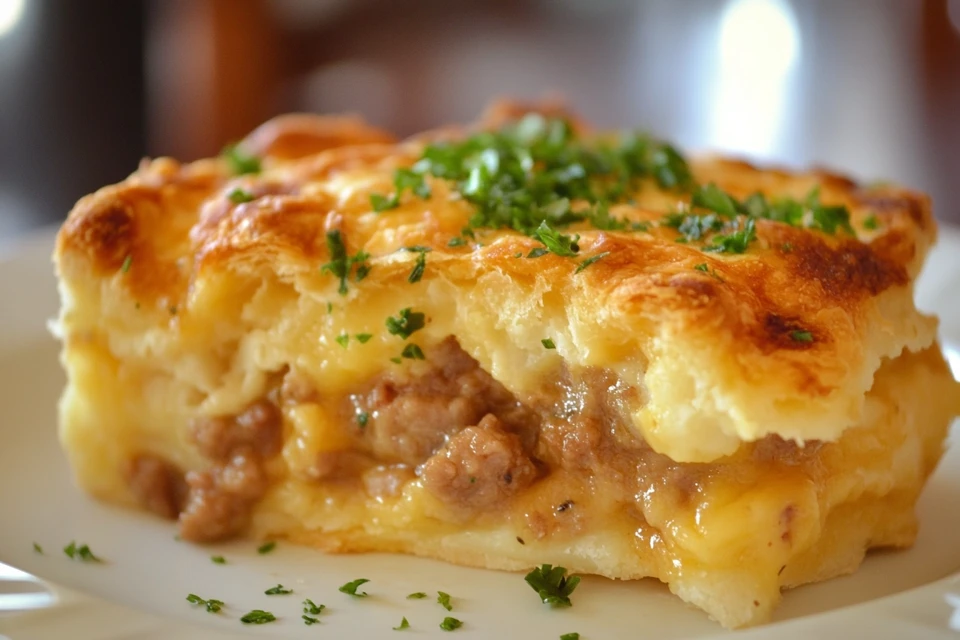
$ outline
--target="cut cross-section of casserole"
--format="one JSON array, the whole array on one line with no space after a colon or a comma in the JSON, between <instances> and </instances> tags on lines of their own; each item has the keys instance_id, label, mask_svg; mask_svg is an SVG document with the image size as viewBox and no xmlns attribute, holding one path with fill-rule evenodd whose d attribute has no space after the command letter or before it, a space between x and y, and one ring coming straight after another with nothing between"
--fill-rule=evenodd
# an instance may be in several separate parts
<instances>
[{"instance_id":1,"label":"cut cross-section of casserole","mask_svg":"<svg viewBox=\"0 0 960 640\"><path fill-rule=\"evenodd\" d=\"M184 164L165 158L145 162L128 180L81 199L60 232L55 256L63 301L58 330L70 383L62 399L60 436L80 486L102 500L135 504L178 521L183 538L207 542L232 536L283 537L332 552L386 551L416 554L468 565L520 571L543 562L622 580L654 576L728 627L766 620L783 589L853 571L870 547L911 545L916 535L915 500L939 458L959 394L936 345L936 321L915 309L912 284L937 233L926 196L895 186L867 186L824 172L789 173L716 157L686 160L671 146L644 136L598 133L560 111L500 103L476 127L443 129L401 142L355 119L289 115L267 123L222 157Z\"/></svg>"}]
</instances>

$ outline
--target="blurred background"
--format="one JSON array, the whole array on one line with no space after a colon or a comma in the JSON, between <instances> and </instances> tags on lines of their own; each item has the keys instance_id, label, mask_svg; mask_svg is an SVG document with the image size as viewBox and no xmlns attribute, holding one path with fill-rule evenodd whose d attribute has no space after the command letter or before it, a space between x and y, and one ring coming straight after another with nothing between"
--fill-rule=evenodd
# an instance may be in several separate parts
<instances>
[{"instance_id":1,"label":"blurred background","mask_svg":"<svg viewBox=\"0 0 960 640\"><path fill-rule=\"evenodd\" d=\"M134 170L141 156L170 155L186 160L212 154L272 115L286 111L359 112L374 123L404 134L442 123L473 119L492 96L539 97L558 94L598 125L647 129L692 149L717 149L797 167L814 164L841 169L863 180L892 179L931 192L939 218L960 223L960 13L960 0L448 0L0 0L0 195L0 244L11 242L32 228L61 221L77 198Z\"/></svg>"}]
</instances>

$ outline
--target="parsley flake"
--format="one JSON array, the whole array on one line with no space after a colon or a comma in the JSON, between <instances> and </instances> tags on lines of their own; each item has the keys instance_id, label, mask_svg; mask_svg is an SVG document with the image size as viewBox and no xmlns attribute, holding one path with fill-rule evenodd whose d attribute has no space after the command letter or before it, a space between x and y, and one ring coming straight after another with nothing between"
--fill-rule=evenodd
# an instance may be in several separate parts
<instances>
[{"instance_id":1,"label":"parsley flake","mask_svg":"<svg viewBox=\"0 0 960 640\"><path fill-rule=\"evenodd\" d=\"M452 248L465 246L467 243L467 239L457 236L459 237L455 237L448 241L447 246Z\"/></svg>"},{"instance_id":2,"label":"parsley flake","mask_svg":"<svg viewBox=\"0 0 960 640\"><path fill-rule=\"evenodd\" d=\"M694 266L694 269L700 271L707 273L709 272L709 268L707 264L705 263L701 263Z\"/></svg>"},{"instance_id":3,"label":"parsley flake","mask_svg":"<svg viewBox=\"0 0 960 640\"><path fill-rule=\"evenodd\" d=\"M429 199L431 195L431 190L422 173L405 168L395 170L394 179L395 192L388 197L381 194L370 194L371 205L375 212L380 212L399 207L401 198L405 190L409 190L421 199Z\"/></svg>"},{"instance_id":4,"label":"parsley flake","mask_svg":"<svg viewBox=\"0 0 960 640\"><path fill-rule=\"evenodd\" d=\"M575 256L579 252L579 247L577 243L579 239L579 234L572 237L562 234L553 229L545 220L539 226L533 235L544 244L548 250L557 255L567 257Z\"/></svg>"},{"instance_id":5,"label":"parsley flake","mask_svg":"<svg viewBox=\"0 0 960 640\"><path fill-rule=\"evenodd\" d=\"M303 613L307 614L318 615L326 608L324 604L317 605L310 599L305 599L302 604L303 604Z\"/></svg>"},{"instance_id":6,"label":"parsley flake","mask_svg":"<svg viewBox=\"0 0 960 640\"><path fill-rule=\"evenodd\" d=\"M132 265L132 259L133 261L132 255L128 254L125 258L121 266L121 273L126 274L130 269Z\"/></svg>"},{"instance_id":7,"label":"parsley flake","mask_svg":"<svg viewBox=\"0 0 960 640\"><path fill-rule=\"evenodd\" d=\"M321 272L328 271L340 279L339 293L344 296L347 292L347 278L349 271L349 262L347 256L346 248L340 230L335 230L337 229L326 232L326 242L328 250L330 254L330 261L321 267Z\"/></svg>"},{"instance_id":8,"label":"parsley flake","mask_svg":"<svg viewBox=\"0 0 960 640\"><path fill-rule=\"evenodd\" d=\"M283 595L292 594L294 590L285 588L280 584L275 585L277 586L267 589L264 593L267 595Z\"/></svg>"},{"instance_id":9,"label":"parsley flake","mask_svg":"<svg viewBox=\"0 0 960 640\"><path fill-rule=\"evenodd\" d=\"M588 267L598 261L608 256L610 252L603 252L590 257L586 259L579 263L574 273L576 274L581 272Z\"/></svg>"},{"instance_id":10,"label":"parsley flake","mask_svg":"<svg viewBox=\"0 0 960 640\"><path fill-rule=\"evenodd\" d=\"M370 195L370 202L373 210L378 213L387 210L395 208L399 205L399 198L395 196L388 197L381 194L374 193Z\"/></svg>"},{"instance_id":11,"label":"parsley flake","mask_svg":"<svg viewBox=\"0 0 960 640\"><path fill-rule=\"evenodd\" d=\"M463 622L455 618L451 617L445 617L443 621L439 625L440 628L445 631L453 631L463 626Z\"/></svg>"},{"instance_id":12,"label":"parsley flake","mask_svg":"<svg viewBox=\"0 0 960 640\"><path fill-rule=\"evenodd\" d=\"M406 345L401 353L401 358L411 359L424 360L425 356L421 348L417 345L413 343L410 343Z\"/></svg>"},{"instance_id":13,"label":"parsley flake","mask_svg":"<svg viewBox=\"0 0 960 640\"><path fill-rule=\"evenodd\" d=\"M577 632L573 632L560 635L560 640L580 640L580 634Z\"/></svg>"},{"instance_id":14,"label":"parsley flake","mask_svg":"<svg viewBox=\"0 0 960 640\"><path fill-rule=\"evenodd\" d=\"M186 600L192 604L206 607L207 612L214 613L219 612L224 605L224 602L214 599L206 600L194 594L188 594Z\"/></svg>"},{"instance_id":15,"label":"parsley flake","mask_svg":"<svg viewBox=\"0 0 960 640\"><path fill-rule=\"evenodd\" d=\"M79 560L85 562L102 562L102 560L94 554L89 548L87 544L78 545L72 540L63 550L66 555L70 558Z\"/></svg>"},{"instance_id":16,"label":"parsley flake","mask_svg":"<svg viewBox=\"0 0 960 640\"><path fill-rule=\"evenodd\" d=\"M363 250L359 251L353 256L348 256L344 238L340 230L336 229L326 232L326 243L330 258L329 262L321 266L321 272L329 272L340 280L338 291L342 296L348 292L347 283L348 278L355 265L355 281L360 282L368 275L371 268L366 262L371 256ZM328 302L328 311L330 307Z\"/></svg>"},{"instance_id":17,"label":"parsley flake","mask_svg":"<svg viewBox=\"0 0 960 640\"><path fill-rule=\"evenodd\" d=\"M337 589L341 592L357 597L366 597L369 595L365 592L358 592L357 590L359 586L370 581L362 578L354 580L343 585Z\"/></svg>"},{"instance_id":18,"label":"parsley flake","mask_svg":"<svg viewBox=\"0 0 960 640\"><path fill-rule=\"evenodd\" d=\"M410 599L424 599L428 597L428 594L424 592L415 592L410 594L405 598Z\"/></svg>"},{"instance_id":19,"label":"parsley flake","mask_svg":"<svg viewBox=\"0 0 960 640\"><path fill-rule=\"evenodd\" d=\"M398 631L407 629L411 626L410 625L408 621L405 617L403 617L399 625L395 627L393 627L393 630Z\"/></svg>"},{"instance_id":20,"label":"parsley flake","mask_svg":"<svg viewBox=\"0 0 960 640\"><path fill-rule=\"evenodd\" d=\"M698 241L713 232L721 230L723 226L723 222L718 215L714 213L702 215L696 214L670 213L665 216L663 220L664 225L675 228L682 234L683 241Z\"/></svg>"},{"instance_id":21,"label":"parsley flake","mask_svg":"<svg viewBox=\"0 0 960 640\"><path fill-rule=\"evenodd\" d=\"M241 204L253 201L255 196L250 192L238 187L231 190L227 197L233 204Z\"/></svg>"},{"instance_id":22,"label":"parsley flake","mask_svg":"<svg viewBox=\"0 0 960 640\"><path fill-rule=\"evenodd\" d=\"M346 349L348 345L350 337L349 334L343 333L335 337L335 341L343 348Z\"/></svg>"},{"instance_id":23,"label":"parsley flake","mask_svg":"<svg viewBox=\"0 0 960 640\"><path fill-rule=\"evenodd\" d=\"M277 544L275 541L268 541L260 546L257 550L258 554L263 555L272 552L276 548Z\"/></svg>"},{"instance_id":24,"label":"parsley flake","mask_svg":"<svg viewBox=\"0 0 960 640\"><path fill-rule=\"evenodd\" d=\"M544 604L548 604L552 607L562 607L571 606L570 596L580 582L580 576L566 576L567 570L563 567L554 567L549 564L545 564L534 569L525 576L525 580L538 594Z\"/></svg>"},{"instance_id":25,"label":"parsley flake","mask_svg":"<svg viewBox=\"0 0 960 640\"><path fill-rule=\"evenodd\" d=\"M438 595L437 602L448 611L452 611L451 596L447 593L438 590Z\"/></svg>"},{"instance_id":26,"label":"parsley flake","mask_svg":"<svg viewBox=\"0 0 960 640\"><path fill-rule=\"evenodd\" d=\"M527 258L538 258L549 253L548 249L541 247L532 249L527 255Z\"/></svg>"},{"instance_id":27,"label":"parsley flake","mask_svg":"<svg viewBox=\"0 0 960 640\"><path fill-rule=\"evenodd\" d=\"M749 243L756 238L755 223L753 218L747 218L742 228L735 230L729 234L714 236L712 244L703 248L706 251L721 252L742 254L747 250Z\"/></svg>"},{"instance_id":28,"label":"parsley flake","mask_svg":"<svg viewBox=\"0 0 960 640\"><path fill-rule=\"evenodd\" d=\"M244 624L263 624L276 621L276 616L270 612L259 610L252 610L239 619Z\"/></svg>"},{"instance_id":29,"label":"parsley flake","mask_svg":"<svg viewBox=\"0 0 960 640\"><path fill-rule=\"evenodd\" d=\"M221 155L227 162L231 172L236 175L253 174L259 173L262 168L260 159L257 156L248 154L241 150L238 145L234 144L224 148Z\"/></svg>"},{"instance_id":30,"label":"parsley flake","mask_svg":"<svg viewBox=\"0 0 960 640\"><path fill-rule=\"evenodd\" d=\"M359 343L363 344L367 343L371 338L372 340L373 335L368 333L362 333L358 334L355 334L355 338Z\"/></svg>"},{"instance_id":31,"label":"parsley flake","mask_svg":"<svg viewBox=\"0 0 960 640\"><path fill-rule=\"evenodd\" d=\"M418 312L413 312L410 307L402 309L399 313L397 317L388 317L385 323L389 333L396 335L406 340L411 335L425 326L425 314Z\"/></svg>"},{"instance_id":32,"label":"parsley flake","mask_svg":"<svg viewBox=\"0 0 960 640\"><path fill-rule=\"evenodd\" d=\"M426 253L432 250L427 247L415 246L417 247L405 247L406 251L414 252L418 253L415 264L408 277L408 282L412 284L420 281L423 277L426 265Z\"/></svg>"},{"instance_id":33,"label":"parsley flake","mask_svg":"<svg viewBox=\"0 0 960 640\"><path fill-rule=\"evenodd\" d=\"M863 222L863 227L868 230L875 230L879 228L879 222L877 216L871 213Z\"/></svg>"},{"instance_id":34,"label":"parsley flake","mask_svg":"<svg viewBox=\"0 0 960 640\"><path fill-rule=\"evenodd\" d=\"M796 342L809 343L813 342L814 338L812 332L803 330L795 330L791 331L789 335L792 340Z\"/></svg>"},{"instance_id":35,"label":"parsley flake","mask_svg":"<svg viewBox=\"0 0 960 640\"><path fill-rule=\"evenodd\" d=\"M549 338L541 339L541 342L545 349L552 350L557 348L553 340Z\"/></svg>"},{"instance_id":36,"label":"parsley flake","mask_svg":"<svg viewBox=\"0 0 960 640\"><path fill-rule=\"evenodd\" d=\"M319 619L303 614L301 617L305 624L305 625L309 626L314 624L318 624L320 622Z\"/></svg>"},{"instance_id":37,"label":"parsley flake","mask_svg":"<svg viewBox=\"0 0 960 640\"><path fill-rule=\"evenodd\" d=\"M368 412L362 411L357 414L357 421L358 425L362 428L366 426L368 422L370 417Z\"/></svg>"},{"instance_id":38,"label":"parsley flake","mask_svg":"<svg viewBox=\"0 0 960 640\"><path fill-rule=\"evenodd\" d=\"M34 552L39 554L44 555L44 553L43 549L38 543L34 542L33 544L33 548Z\"/></svg>"},{"instance_id":39,"label":"parsley flake","mask_svg":"<svg viewBox=\"0 0 960 640\"><path fill-rule=\"evenodd\" d=\"M707 209L726 217L734 217L737 213L737 205L733 198L718 187L713 182L707 185L699 188L694 192L691 201L692 205Z\"/></svg>"},{"instance_id":40,"label":"parsley flake","mask_svg":"<svg viewBox=\"0 0 960 640\"><path fill-rule=\"evenodd\" d=\"M211 561L216 564L222 564L220 565L226 564L226 559L222 556L211 556Z\"/></svg>"}]
</instances>

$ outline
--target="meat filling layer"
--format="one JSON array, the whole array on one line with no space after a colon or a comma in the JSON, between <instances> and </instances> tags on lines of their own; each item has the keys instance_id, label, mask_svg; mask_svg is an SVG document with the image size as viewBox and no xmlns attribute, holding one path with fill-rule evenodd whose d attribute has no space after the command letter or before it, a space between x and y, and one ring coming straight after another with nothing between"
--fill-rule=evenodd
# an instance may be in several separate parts
<instances>
[{"instance_id":1,"label":"meat filling layer","mask_svg":"<svg viewBox=\"0 0 960 640\"><path fill-rule=\"evenodd\" d=\"M590 503L592 491L600 491L621 512L655 522L663 504L686 505L713 478L740 472L727 463L679 464L653 451L629 426L629 415L639 402L636 391L606 371L562 371L524 404L495 380L450 337L426 351L426 359L389 370L340 400L340 422L349 447L318 455L311 476L316 482L351 483L372 497L398 496L406 484L418 478L426 490L460 519L503 512L532 488L557 473L578 478L579 494L547 495L539 503L522 505L527 529L537 538L563 530L574 532L579 525L579 504ZM184 474L164 461L151 456L137 456L126 473L132 492L146 508L166 518L178 517L183 539L208 542L233 536L245 529L252 508L270 487L266 463L282 450L282 415L277 403L316 402L324 390L311 388L306 377L288 370L267 398L255 403L238 415L199 418L191 426L191 440L211 465L206 470ZM816 453L815 445L801 450L793 444L777 440L758 443L750 454L754 467L798 463Z\"/></svg>"}]
</instances>

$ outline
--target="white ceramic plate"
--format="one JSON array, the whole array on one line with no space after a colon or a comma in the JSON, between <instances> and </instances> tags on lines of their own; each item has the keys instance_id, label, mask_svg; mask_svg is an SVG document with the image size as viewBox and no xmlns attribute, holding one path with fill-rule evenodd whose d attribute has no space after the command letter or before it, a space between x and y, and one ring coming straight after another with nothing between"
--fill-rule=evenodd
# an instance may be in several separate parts
<instances>
[{"instance_id":1,"label":"white ceramic plate","mask_svg":"<svg viewBox=\"0 0 960 640\"><path fill-rule=\"evenodd\" d=\"M552 611L541 604L520 575L462 568L414 558L382 555L330 556L280 543L274 553L260 556L250 542L203 548L176 541L172 524L144 515L95 503L75 489L56 439L55 406L64 381L57 360L57 346L47 333L44 323L56 313L57 301L49 259L53 237L48 233L32 238L0 261L0 560L69 590L59 590L59 605L24 614L0 616L0 632L18 638L224 638L248 634L278 637L399 638L392 629L406 616L416 636L451 638L437 626L447 614L465 622L457 634L466 638L553 638L576 630L584 640L624 637L658 638L721 637L727 633L651 579L627 584L587 577L575 594L573 608ZM743 638L830 636L885 638L955 636L960 617L954 614L960 595L960 447L951 447L920 501L921 532L915 547L909 551L872 554L855 575L787 592L772 624L737 634ZM946 229L917 292L921 306L941 314L944 341L960 346L960 232ZM72 540L85 544L108 561L100 565L71 561L60 550ZM304 597L328 605L319 625L306 627L300 617ZM276 613L278 622L256 627L243 626L237 618L255 607ZM189 592L227 602L224 611L214 616L184 601ZM338 592L337 586L360 577L371 580L364 587L371 597L359 599ZM434 601L438 589L454 595L454 611L448 614ZM292 595L266 596L263 591L279 583L296 591ZM428 591L430 599L409 601L404 596L413 591ZM227 565L212 564L211 554L225 555ZM34 541L46 549L44 556L33 551Z\"/></svg>"}]
</instances>

